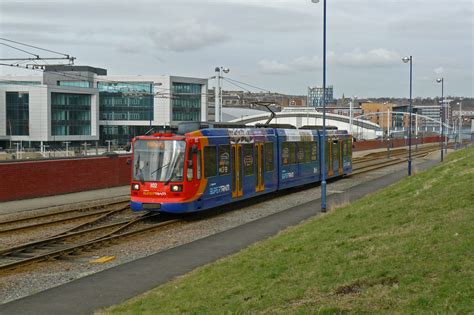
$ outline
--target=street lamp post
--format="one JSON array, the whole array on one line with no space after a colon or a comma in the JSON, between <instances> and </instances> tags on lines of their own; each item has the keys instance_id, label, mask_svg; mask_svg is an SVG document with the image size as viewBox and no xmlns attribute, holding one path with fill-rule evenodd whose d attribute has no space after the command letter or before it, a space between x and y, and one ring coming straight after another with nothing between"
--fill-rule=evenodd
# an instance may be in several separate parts
<instances>
[{"instance_id":1,"label":"street lamp post","mask_svg":"<svg viewBox=\"0 0 474 315\"><path fill-rule=\"evenodd\" d=\"M441 162L443 162L444 158L444 151L443 153L444 146L444 131L445 115L444 110L445 112L444 105L444 78L439 78L435 80L437 81L435 82L441 83L441 100L440 109L441 129L440 145L441 155Z\"/></svg>"},{"instance_id":2,"label":"street lamp post","mask_svg":"<svg viewBox=\"0 0 474 315\"><path fill-rule=\"evenodd\" d=\"M461 97L460 102L458 102L459 107L458 110L458 134L459 148L463 147L462 146L461 134L462 124L462 99Z\"/></svg>"},{"instance_id":3,"label":"street lamp post","mask_svg":"<svg viewBox=\"0 0 474 315\"><path fill-rule=\"evenodd\" d=\"M216 79L215 100L215 121L217 122L221 122L222 118L222 113L221 115L222 110L221 97L220 95L221 91L221 71L227 74L230 70L227 68L221 67L217 67L215 69L216 75Z\"/></svg>"},{"instance_id":4,"label":"street lamp post","mask_svg":"<svg viewBox=\"0 0 474 315\"><path fill-rule=\"evenodd\" d=\"M66 157L68 157L69 145L71 142L67 141L64 141L63 144L65 144L66 148Z\"/></svg>"},{"instance_id":5,"label":"street lamp post","mask_svg":"<svg viewBox=\"0 0 474 315\"><path fill-rule=\"evenodd\" d=\"M411 56L402 58L403 63L410 63L410 90L409 111L409 116L408 137L408 144L409 148L408 161L408 176L411 176L412 170L411 146L411 140L412 132L411 128L412 124L412 76L412 61L413 57Z\"/></svg>"},{"instance_id":6,"label":"street lamp post","mask_svg":"<svg viewBox=\"0 0 474 315\"><path fill-rule=\"evenodd\" d=\"M104 141L107 143L107 152L110 152L111 150L111 143L114 141L112 140L108 140Z\"/></svg>"},{"instance_id":7,"label":"street lamp post","mask_svg":"<svg viewBox=\"0 0 474 315\"><path fill-rule=\"evenodd\" d=\"M322 99L323 111L323 130L321 150L321 211L326 213L326 170L325 155L326 133L326 17L327 19L326 10L326 0L323 0L323 95ZM312 0L313 3L319 3L319 0Z\"/></svg>"}]
</instances>

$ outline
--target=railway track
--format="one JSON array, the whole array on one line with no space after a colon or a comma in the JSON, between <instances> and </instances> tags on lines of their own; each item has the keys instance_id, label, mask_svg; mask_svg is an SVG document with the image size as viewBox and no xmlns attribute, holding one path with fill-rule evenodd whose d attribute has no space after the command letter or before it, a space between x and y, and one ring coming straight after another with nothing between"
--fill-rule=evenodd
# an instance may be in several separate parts
<instances>
[{"instance_id":1,"label":"railway track","mask_svg":"<svg viewBox=\"0 0 474 315\"><path fill-rule=\"evenodd\" d=\"M408 154L408 150L405 148L399 148L395 149L390 149L390 154L386 151L375 152L361 157L353 158L353 165L356 165L362 163L368 162L379 159L387 158L387 156L392 157L397 157L402 156ZM412 151L413 154L427 150L431 150L429 151L432 152L440 149L438 144L434 144L430 146L425 146L421 148L416 151L415 146L413 146ZM454 145L450 144L447 148L451 148Z\"/></svg>"},{"instance_id":2,"label":"railway track","mask_svg":"<svg viewBox=\"0 0 474 315\"><path fill-rule=\"evenodd\" d=\"M56 224L88 219L92 218L92 220L85 223L85 224L89 224L92 222L99 221L128 209L129 205L129 201L122 201L108 204L83 208L70 209L61 211L27 216L23 217L0 221L0 234L17 232L22 230L38 228Z\"/></svg>"},{"instance_id":3,"label":"railway track","mask_svg":"<svg viewBox=\"0 0 474 315\"><path fill-rule=\"evenodd\" d=\"M118 209L97 211L86 215L92 216L96 215L93 219L69 229L54 236L39 240L14 246L0 250L0 271L12 269L42 261L62 257L108 245L120 239L136 235L168 225L183 221L179 219L162 219L162 214L149 212L142 215L136 215L131 218L105 223L115 214L128 209L128 201L126 206L117 202ZM405 149L392 150L391 158L386 159L386 151L368 157L360 158L355 161L353 175L364 173L405 162L407 153ZM439 149L438 147L425 147L412 154L413 158L424 156ZM37 224L36 227L86 217L85 213L73 217L55 219L50 223ZM35 217L21 218L18 222L30 221L36 219ZM43 218L52 218L61 213L54 213L50 215L42 215ZM77 210L63 211L62 214L82 211ZM21 226L17 229L24 229L29 227ZM159 222L152 222L157 218ZM7 230L3 228L0 233ZM2 222L0 227L6 223Z\"/></svg>"},{"instance_id":4,"label":"railway track","mask_svg":"<svg viewBox=\"0 0 474 315\"><path fill-rule=\"evenodd\" d=\"M383 152L384 156L378 153L379 158L372 158L369 160L360 160L353 164L353 171L350 176L370 172L379 169L398 164L406 162L408 159L408 154L407 150L403 149L399 149L394 154L390 154L390 158L387 157L387 153ZM439 146L432 146L428 147L425 147L414 152L412 152L412 158L416 158L423 157L431 153L439 150Z\"/></svg>"},{"instance_id":5,"label":"railway track","mask_svg":"<svg viewBox=\"0 0 474 315\"><path fill-rule=\"evenodd\" d=\"M182 221L178 219L153 221L162 217L162 214L149 212L130 219L111 223L105 225L82 229L82 225L78 232L74 229L69 230L55 236L23 244L7 248L0 250L0 271L12 269L50 259L62 257L76 253L93 249L113 242L118 239L142 233L174 223ZM142 227L136 227L141 223Z\"/></svg>"}]
</instances>

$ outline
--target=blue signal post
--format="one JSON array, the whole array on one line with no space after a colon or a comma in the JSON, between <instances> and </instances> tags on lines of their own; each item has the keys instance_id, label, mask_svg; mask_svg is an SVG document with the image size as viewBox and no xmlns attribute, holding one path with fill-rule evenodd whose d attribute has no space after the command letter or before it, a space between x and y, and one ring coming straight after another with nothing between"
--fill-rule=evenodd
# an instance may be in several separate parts
<instances>
[{"instance_id":1,"label":"blue signal post","mask_svg":"<svg viewBox=\"0 0 474 315\"><path fill-rule=\"evenodd\" d=\"M323 0L323 95L322 99L323 115L323 131L321 149L321 211L326 213L326 172L325 155L326 133L326 23L326 0ZM319 0L312 0L313 3L319 3Z\"/></svg>"},{"instance_id":2,"label":"blue signal post","mask_svg":"<svg viewBox=\"0 0 474 315\"><path fill-rule=\"evenodd\" d=\"M412 128L412 62L413 56L408 56L410 57L405 57L401 60L405 63L409 62L410 64L410 90L409 111L409 116L408 137L408 144L409 148L408 161L408 176L411 176L412 172L412 159L411 148Z\"/></svg>"}]
</instances>

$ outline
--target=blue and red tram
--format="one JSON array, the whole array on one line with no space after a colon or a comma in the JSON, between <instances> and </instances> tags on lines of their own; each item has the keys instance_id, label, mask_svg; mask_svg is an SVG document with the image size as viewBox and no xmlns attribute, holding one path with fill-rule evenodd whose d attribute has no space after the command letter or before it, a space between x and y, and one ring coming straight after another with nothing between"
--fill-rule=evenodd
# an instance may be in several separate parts
<instances>
[{"instance_id":1,"label":"blue and red tram","mask_svg":"<svg viewBox=\"0 0 474 315\"><path fill-rule=\"evenodd\" d=\"M173 213L184 213L204 210L279 190L321 181L321 155L322 131L316 130L240 127L232 128L206 128L174 134L164 133L136 137L132 143L133 151L131 193L131 206L134 211L149 210ZM328 130L326 134L326 173L328 178L343 176L352 173L352 138L346 131Z\"/></svg>"}]
</instances>

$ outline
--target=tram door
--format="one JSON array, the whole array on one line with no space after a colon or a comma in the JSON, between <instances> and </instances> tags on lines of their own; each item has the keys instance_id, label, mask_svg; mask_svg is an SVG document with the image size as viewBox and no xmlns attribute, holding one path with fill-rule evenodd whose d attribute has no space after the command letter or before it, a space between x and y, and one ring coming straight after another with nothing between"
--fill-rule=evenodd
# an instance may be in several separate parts
<instances>
[{"instance_id":1,"label":"tram door","mask_svg":"<svg viewBox=\"0 0 474 315\"><path fill-rule=\"evenodd\" d=\"M338 171L339 175L342 175L343 173L343 160L344 152L345 152L343 147L346 143L346 141L344 140L340 140L339 143L339 166Z\"/></svg>"},{"instance_id":2,"label":"tram door","mask_svg":"<svg viewBox=\"0 0 474 315\"><path fill-rule=\"evenodd\" d=\"M232 161L232 197L235 198L243 196L243 171L241 162L242 152L242 147L240 144L236 144L231 147L232 152L231 157Z\"/></svg>"},{"instance_id":3,"label":"tram door","mask_svg":"<svg viewBox=\"0 0 474 315\"><path fill-rule=\"evenodd\" d=\"M256 165L257 169L256 180L256 192L259 192L264 190L264 181L263 160L263 143L259 143L255 144L255 149Z\"/></svg>"},{"instance_id":4,"label":"tram door","mask_svg":"<svg viewBox=\"0 0 474 315\"><path fill-rule=\"evenodd\" d=\"M332 163L331 168L332 173L334 173L334 170L338 170L340 166L340 161L339 156L340 158L339 141L336 139L334 139L331 144L332 150Z\"/></svg>"},{"instance_id":5,"label":"tram door","mask_svg":"<svg viewBox=\"0 0 474 315\"><path fill-rule=\"evenodd\" d=\"M330 177L334 175L333 170L334 169L333 164L333 151L332 140L330 139L328 139L326 143L326 154L327 172L328 176Z\"/></svg>"}]
</instances>

